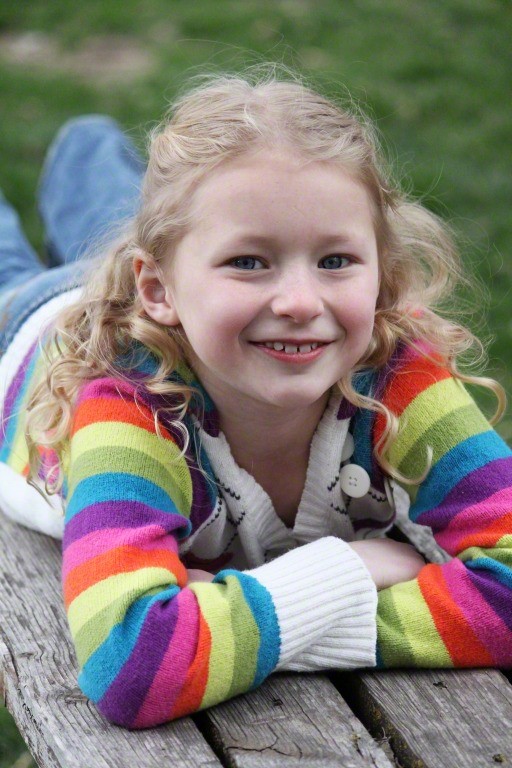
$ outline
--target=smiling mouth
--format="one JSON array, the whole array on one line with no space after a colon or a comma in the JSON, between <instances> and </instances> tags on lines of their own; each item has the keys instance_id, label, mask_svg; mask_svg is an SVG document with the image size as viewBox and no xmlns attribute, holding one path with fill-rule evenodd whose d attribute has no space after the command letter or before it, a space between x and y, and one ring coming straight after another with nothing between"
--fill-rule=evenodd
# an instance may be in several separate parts
<instances>
[{"instance_id":1,"label":"smiling mouth","mask_svg":"<svg viewBox=\"0 0 512 768\"><path fill-rule=\"evenodd\" d=\"M277 341L273 342L269 341L270 342L252 342L258 346L264 346L265 348L291 355L304 354L310 353L320 347L326 346L328 342L316 342L304 343L299 345L288 342L281 342Z\"/></svg>"}]
</instances>

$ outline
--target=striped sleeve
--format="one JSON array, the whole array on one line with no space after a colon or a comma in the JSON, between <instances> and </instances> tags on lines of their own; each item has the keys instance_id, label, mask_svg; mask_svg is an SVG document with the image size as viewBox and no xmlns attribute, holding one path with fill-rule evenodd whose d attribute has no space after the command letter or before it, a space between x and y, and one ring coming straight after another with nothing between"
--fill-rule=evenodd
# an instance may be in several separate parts
<instances>
[{"instance_id":1,"label":"striped sleeve","mask_svg":"<svg viewBox=\"0 0 512 768\"><path fill-rule=\"evenodd\" d=\"M252 571L221 570L212 583L187 582L187 571L179 557L179 543L190 534L195 500L190 458L183 457L178 439L161 423L158 435L151 408L129 383L106 378L85 385L76 406L69 458L68 494L63 544L63 585L65 602L80 669L79 685L107 719L131 729L156 725L209 706L254 687L304 649L334 623L340 624L344 608L339 596L351 566L349 546L331 536L300 548ZM355 592L368 587L369 575L364 573L353 579ZM368 627L375 623L375 604L366 610ZM355 602L346 587L347 603ZM304 611L308 610L308 626L304 626Z\"/></svg>"},{"instance_id":2,"label":"striped sleeve","mask_svg":"<svg viewBox=\"0 0 512 768\"><path fill-rule=\"evenodd\" d=\"M389 379L382 400L399 417L401 430L390 454L390 462L406 477L419 477L425 469L429 448L434 452L427 478L418 486L405 486L411 497L410 518L417 523L431 527L437 542L452 558L447 564L426 564L416 579L380 591L377 616L378 646L378 665L384 667L512 667L512 452L488 423L464 387L443 368L409 349ZM384 424L377 418L374 429L374 443L379 439Z\"/></svg>"}]
</instances>

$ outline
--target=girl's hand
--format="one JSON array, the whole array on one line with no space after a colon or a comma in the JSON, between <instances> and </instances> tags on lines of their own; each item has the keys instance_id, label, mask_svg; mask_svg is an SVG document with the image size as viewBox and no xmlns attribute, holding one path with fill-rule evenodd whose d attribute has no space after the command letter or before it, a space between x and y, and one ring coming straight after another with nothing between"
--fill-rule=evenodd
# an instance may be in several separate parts
<instances>
[{"instance_id":1,"label":"girl's hand","mask_svg":"<svg viewBox=\"0 0 512 768\"><path fill-rule=\"evenodd\" d=\"M378 590L384 589L393 585L414 579L425 564L423 557L409 544L397 542L391 539L385 538L381 539L373 539L349 542L349 544L364 562Z\"/></svg>"},{"instance_id":2,"label":"girl's hand","mask_svg":"<svg viewBox=\"0 0 512 768\"><path fill-rule=\"evenodd\" d=\"M210 582L214 579L214 575L204 570L198 569L187 569L188 577L188 583L195 582Z\"/></svg>"}]
</instances>

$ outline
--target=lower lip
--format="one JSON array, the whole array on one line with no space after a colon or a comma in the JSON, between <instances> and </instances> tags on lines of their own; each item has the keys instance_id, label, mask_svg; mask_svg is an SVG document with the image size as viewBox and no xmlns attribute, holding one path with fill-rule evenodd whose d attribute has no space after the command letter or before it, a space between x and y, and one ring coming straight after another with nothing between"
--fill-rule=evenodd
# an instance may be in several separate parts
<instances>
[{"instance_id":1,"label":"lower lip","mask_svg":"<svg viewBox=\"0 0 512 768\"><path fill-rule=\"evenodd\" d=\"M319 358L323 353L325 349L330 345L324 344L309 352L301 353L286 353L284 350L280 351L258 344L253 345L265 353L272 358L283 362L297 364L305 364L310 363Z\"/></svg>"}]
</instances>

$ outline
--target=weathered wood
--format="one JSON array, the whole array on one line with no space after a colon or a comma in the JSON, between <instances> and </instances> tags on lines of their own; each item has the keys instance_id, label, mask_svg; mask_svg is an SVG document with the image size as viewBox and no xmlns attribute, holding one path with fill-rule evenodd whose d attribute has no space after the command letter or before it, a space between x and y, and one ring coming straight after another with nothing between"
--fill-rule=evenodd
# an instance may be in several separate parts
<instances>
[{"instance_id":1,"label":"weathered wood","mask_svg":"<svg viewBox=\"0 0 512 768\"><path fill-rule=\"evenodd\" d=\"M279 674L271 677L259 689L218 706L202 715L209 725L209 731L218 751L230 766L237 768L283 768L301 763L308 766L364 768L391 768L392 764L351 711L344 700L325 676L309 675Z\"/></svg>"},{"instance_id":2,"label":"weathered wood","mask_svg":"<svg viewBox=\"0 0 512 768\"><path fill-rule=\"evenodd\" d=\"M214 766L222 765L191 719L185 718L156 729L132 732L108 724L81 693L76 684L76 664L62 605L60 581L60 545L55 541L12 524L0 514L0 662L5 702L36 761L41 768L124 768L128 765L151 768Z\"/></svg>"},{"instance_id":3,"label":"weathered wood","mask_svg":"<svg viewBox=\"0 0 512 768\"><path fill-rule=\"evenodd\" d=\"M495 670L400 670L343 675L338 679L354 710L371 733L377 738L386 737L389 741L402 768L459 768L463 766L482 768L500 763L512 766L512 687L501 673Z\"/></svg>"},{"instance_id":4,"label":"weathered wood","mask_svg":"<svg viewBox=\"0 0 512 768\"><path fill-rule=\"evenodd\" d=\"M388 739L399 764L405 768L448 768L469 765L474 768L502 763L512 765L512 686L504 675L495 670L392 670L345 675L333 675L332 678L374 737ZM398 515L396 525L401 532L430 562L445 563L451 558L436 542L430 529L413 523L406 516Z\"/></svg>"},{"instance_id":5,"label":"weathered wood","mask_svg":"<svg viewBox=\"0 0 512 768\"><path fill-rule=\"evenodd\" d=\"M155 729L131 733L107 724L77 688L75 659L62 606L60 579L60 547L57 542L13 525L0 515L0 692L40 767L60 768L115 768L126 765L187 767L228 765L237 768L288 767L296 765L389 768L393 765L435 768L494 766L499 763L512 765L512 685L497 671L456 671L406 670L333 675L341 696L324 675L274 675L260 689L195 716ZM382 747L389 741L393 751L384 752ZM201 733L214 744L218 758ZM342 694L356 714L351 713Z\"/></svg>"}]
</instances>

